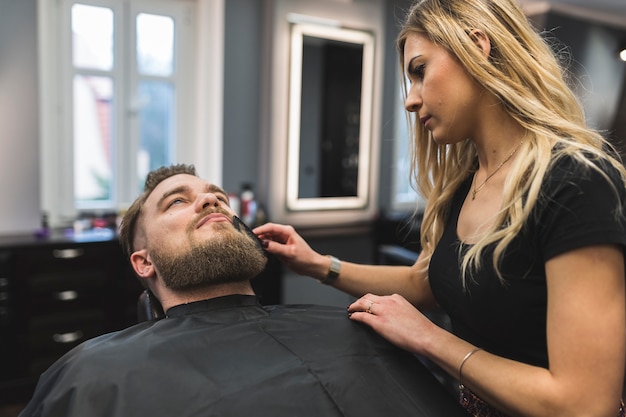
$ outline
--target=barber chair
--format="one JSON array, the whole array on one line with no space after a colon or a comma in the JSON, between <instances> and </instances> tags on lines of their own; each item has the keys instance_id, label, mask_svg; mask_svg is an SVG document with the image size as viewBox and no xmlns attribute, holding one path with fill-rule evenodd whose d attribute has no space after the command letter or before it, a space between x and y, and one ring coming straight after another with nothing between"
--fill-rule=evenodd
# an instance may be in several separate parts
<instances>
[{"instance_id":1,"label":"barber chair","mask_svg":"<svg viewBox=\"0 0 626 417\"><path fill-rule=\"evenodd\" d=\"M138 322L153 320L159 320L165 316L163 309L159 301L155 297L149 290L144 290L142 294L139 296L137 304L137 316Z\"/></svg>"}]
</instances>

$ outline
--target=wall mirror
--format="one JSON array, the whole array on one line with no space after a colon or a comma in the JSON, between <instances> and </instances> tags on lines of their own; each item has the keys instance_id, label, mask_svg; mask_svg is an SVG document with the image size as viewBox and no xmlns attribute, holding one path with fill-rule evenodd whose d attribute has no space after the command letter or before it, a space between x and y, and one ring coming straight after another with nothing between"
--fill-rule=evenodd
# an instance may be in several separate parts
<instances>
[{"instance_id":1,"label":"wall mirror","mask_svg":"<svg viewBox=\"0 0 626 417\"><path fill-rule=\"evenodd\" d=\"M374 67L374 37L370 32L318 24L291 22L290 32L288 142L286 193L286 209L292 211L362 209L368 205L370 197L370 166L372 138Z\"/></svg>"}]
</instances>

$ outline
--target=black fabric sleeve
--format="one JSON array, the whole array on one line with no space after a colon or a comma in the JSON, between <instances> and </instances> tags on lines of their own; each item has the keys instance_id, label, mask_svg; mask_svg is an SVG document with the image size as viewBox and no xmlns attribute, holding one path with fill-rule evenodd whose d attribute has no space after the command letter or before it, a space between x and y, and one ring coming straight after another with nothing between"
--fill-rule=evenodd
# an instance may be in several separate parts
<instances>
[{"instance_id":1,"label":"black fabric sleeve","mask_svg":"<svg viewBox=\"0 0 626 417\"><path fill-rule=\"evenodd\" d=\"M585 166L569 157L564 157L557 160L546 177L544 188L535 210L535 219L538 223L538 241L545 261L565 252L591 245L606 244L616 244L626 247L626 231L624 223L624 211L625 187L616 169L606 163L596 162L606 175L593 168Z\"/></svg>"}]
</instances>

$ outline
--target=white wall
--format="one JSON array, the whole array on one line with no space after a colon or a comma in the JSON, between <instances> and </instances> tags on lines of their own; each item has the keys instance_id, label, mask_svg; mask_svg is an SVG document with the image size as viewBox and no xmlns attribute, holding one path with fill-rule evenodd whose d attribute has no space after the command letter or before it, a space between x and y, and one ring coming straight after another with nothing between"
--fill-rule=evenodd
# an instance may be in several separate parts
<instances>
[{"instance_id":1,"label":"white wall","mask_svg":"<svg viewBox=\"0 0 626 417\"><path fill-rule=\"evenodd\" d=\"M38 147L37 38L36 0L0 0L0 234L8 234L20 232L31 232L39 226L40 217L39 206L39 173L38 169L39 155Z\"/></svg>"}]
</instances>

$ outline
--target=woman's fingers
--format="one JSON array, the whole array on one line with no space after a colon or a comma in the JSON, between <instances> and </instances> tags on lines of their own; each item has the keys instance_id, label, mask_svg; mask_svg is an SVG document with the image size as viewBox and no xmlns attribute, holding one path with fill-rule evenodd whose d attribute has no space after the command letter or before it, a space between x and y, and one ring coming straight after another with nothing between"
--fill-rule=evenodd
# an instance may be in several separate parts
<instances>
[{"instance_id":1,"label":"woman's fingers","mask_svg":"<svg viewBox=\"0 0 626 417\"><path fill-rule=\"evenodd\" d=\"M356 312L363 312L369 314L375 314L376 304L382 298L373 294L367 294L357 300L348 307L348 311L351 315Z\"/></svg>"}]
</instances>

